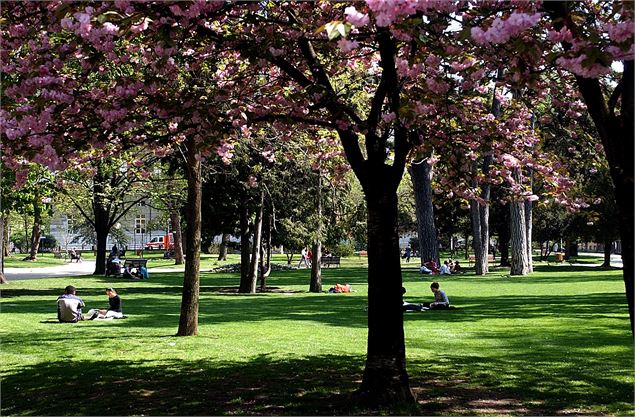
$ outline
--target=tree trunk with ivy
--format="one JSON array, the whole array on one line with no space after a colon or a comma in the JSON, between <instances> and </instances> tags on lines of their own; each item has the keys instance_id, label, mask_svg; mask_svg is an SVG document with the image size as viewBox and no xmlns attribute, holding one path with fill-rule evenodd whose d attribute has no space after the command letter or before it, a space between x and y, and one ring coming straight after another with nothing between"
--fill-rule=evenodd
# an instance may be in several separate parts
<instances>
[{"instance_id":1,"label":"tree trunk with ivy","mask_svg":"<svg viewBox=\"0 0 635 417\"><path fill-rule=\"evenodd\" d=\"M200 259L202 215L201 217L202 197L201 159L193 139L187 139L187 167L186 167L188 187L186 214L187 227L186 232L186 255L180 318L177 336L193 336L198 334L198 318L200 283Z\"/></svg>"},{"instance_id":2,"label":"tree trunk with ivy","mask_svg":"<svg viewBox=\"0 0 635 417\"><path fill-rule=\"evenodd\" d=\"M420 259L421 265L429 261L440 262L438 241L434 215L434 209L432 197L432 188L433 168L426 158L420 161L411 163L409 167L409 171L413 187L415 202Z\"/></svg>"}]
</instances>

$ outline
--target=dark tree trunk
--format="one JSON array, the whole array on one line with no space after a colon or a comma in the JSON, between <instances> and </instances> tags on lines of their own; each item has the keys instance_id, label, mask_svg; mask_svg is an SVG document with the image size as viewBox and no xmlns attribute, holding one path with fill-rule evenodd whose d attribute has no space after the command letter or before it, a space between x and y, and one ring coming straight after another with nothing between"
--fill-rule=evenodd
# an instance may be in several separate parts
<instances>
[{"instance_id":1,"label":"dark tree trunk","mask_svg":"<svg viewBox=\"0 0 635 417\"><path fill-rule=\"evenodd\" d=\"M475 273L478 275L486 275L489 271L488 257L490 240L489 219L489 203L491 191L491 186L486 182L479 183L474 180L473 187L481 186L481 197L484 202L483 204L473 200L470 204L470 208L472 223L473 245L475 256ZM500 101L496 96L496 87L494 87L492 94L492 103L491 112L497 119L500 115L501 111L501 105ZM493 161L493 156L488 153L483 158L481 172L486 179L489 175L490 167ZM502 78L504 72L502 68L498 68L498 78ZM474 172L476 175L476 168Z\"/></svg>"},{"instance_id":2,"label":"dark tree trunk","mask_svg":"<svg viewBox=\"0 0 635 417\"><path fill-rule=\"evenodd\" d=\"M258 270L260 254L260 250L262 237L263 209L264 201L264 191L261 191L259 208L258 207L254 224L254 230L250 264L249 269L248 282L247 280L248 287L244 288L241 286L238 292L255 293L256 289L258 274Z\"/></svg>"},{"instance_id":3,"label":"dark tree trunk","mask_svg":"<svg viewBox=\"0 0 635 417\"><path fill-rule=\"evenodd\" d=\"M107 225L98 225L96 221L95 231L96 233L96 248L97 246L95 272L94 270L93 275L104 275L106 271L106 262L107 244L108 230Z\"/></svg>"},{"instance_id":4,"label":"dark tree trunk","mask_svg":"<svg viewBox=\"0 0 635 417\"><path fill-rule=\"evenodd\" d=\"M174 249L175 265L180 265L184 263L183 248L182 239L181 222L180 211L176 208L172 208L170 211L170 222L173 235L174 239Z\"/></svg>"},{"instance_id":5,"label":"dark tree trunk","mask_svg":"<svg viewBox=\"0 0 635 417\"><path fill-rule=\"evenodd\" d=\"M488 272L487 253L487 247L482 238L483 233L483 229L481 212L483 208L477 201L470 201L470 210L472 229L472 242L475 258L475 273L478 275L484 275Z\"/></svg>"},{"instance_id":6,"label":"dark tree trunk","mask_svg":"<svg viewBox=\"0 0 635 417\"><path fill-rule=\"evenodd\" d=\"M634 224L635 219L634 168L634 60L623 61L624 68L621 81L615 88L608 102L605 98L602 86L599 79L592 79L576 76L577 85L600 137L606 154L614 186L619 218L623 265L623 276L632 334L634 330L634 261L635 254L634 241L635 237ZM543 6L553 19L555 29L560 30L564 25L575 34L578 30L567 1L544 2ZM569 49L572 45L564 43L565 49ZM614 111L619 103L619 112Z\"/></svg>"},{"instance_id":7,"label":"dark tree trunk","mask_svg":"<svg viewBox=\"0 0 635 417\"><path fill-rule=\"evenodd\" d=\"M266 280L270 274L271 270L271 241L272 219L272 215L268 211L265 215L265 219L264 222L265 228L263 232L263 241L261 245L260 260L260 290L263 291L266 289Z\"/></svg>"},{"instance_id":8,"label":"dark tree trunk","mask_svg":"<svg viewBox=\"0 0 635 417\"><path fill-rule=\"evenodd\" d=\"M4 224L2 238L3 242L2 247L4 257L6 257L10 255L9 248L9 243L10 239L9 232L9 225L8 227L9 220L8 215L2 216L3 226Z\"/></svg>"},{"instance_id":9,"label":"dark tree trunk","mask_svg":"<svg viewBox=\"0 0 635 417\"><path fill-rule=\"evenodd\" d=\"M384 166L370 168L368 182L373 185L365 187L368 213L368 342L366 363L360 393L368 404L382 404L400 402L413 402L414 398L409 386L408 375L406 371L402 305L402 277L401 273L397 215L398 211L396 185L390 179L392 174Z\"/></svg>"},{"instance_id":10,"label":"dark tree trunk","mask_svg":"<svg viewBox=\"0 0 635 417\"><path fill-rule=\"evenodd\" d=\"M0 216L0 242L2 247L4 247L6 242L5 232L8 228L7 221L7 216ZM4 275L4 261L5 255L4 250L0 255L0 284L3 284L7 282L6 278Z\"/></svg>"},{"instance_id":11,"label":"dark tree trunk","mask_svg":"<svg viewBox=\"0 0 635 417\"><path fill-rule=\"evenodd\" d=\"M511 240L512 253L511 266L511 275L528 275L528 269L527 250L526 246L527 244L525 223L524 202L510 202L510 218Z\"/></svg>"},{"instance_id":12,"label":"dark tree trunk","mask_svg":"<svg viewBox=\"0 0 635 417\"><path fill-rule=\"evenodd\" d=\"M241 276L239 288L239 292L244 293L248 293L250 288L249 281L250 253L250 238L251 236L249 224L249 211L247 202L245 197L240 214L241 242Z\"/></svg>"},{"instance_id":13,"label":"dark tree trunk","mask_svg":"<svg viewBox=\"0 0 635 417\"><path fill-rule=\"evenodd\" d=\"M532 238L532 227L533 203L527 200L524 202L525 216L525 225L526 237L527 243L526 243L528 254L527 252L528 262L528 271L529 273L533 272L533 261Z\"/></svg>"},{"instance_id":14,"label":"dark tree trunk","mask_svg":"<svg viewBox=\"0 0 635 417\"><path fill-rule=\"evenodd\" d=\"M102 174L100 165L97 165L97 172L93 180L93 197L92 206L94 218L94 224L96 239L96 244L97 248L95 270L93 275L104 275L106 271L106 266L107 240L110 229L109 222L109 214L105 200L105 188L106 180Z\"/></svg>"},{"instance_id":15,"label":"dark tree trunk","mask_svg":"<svg viewBox=\"0 0 635 417\"><path fill-rule=\"evenodd\" d=\"M26 213L25 213L23 218L24 222L24 226L25 240L24 244L25 246L20 248L21 252L26 252L28 249L28 244L29 246L31 240L29 236L28 229L29 229L28 222L28 217Z\"/></svg>"},{"instance_id":16,"label":"dark tree trunk","mask_svg":"<svg viewBox=\"0 0 635 417\"><path fill-rule=\"evenodd\" d=\"M465 247L465 260L468 260L469 258L469 233L465 233L464 237Z\"/></svg>"},{"instance_id":17,"label":"dark tree trunk","mask_svg":"<svg viewBox=\"0 0 635 417\"><path fill-rule=\"evenodd\" d=\"M612 242L611 240L610 240L605 240L603 254L604 252L604 260L602 265L600 266L605 267L610 267L611 265Z\"/></svg>"},{"instance_id":18,"label":"dark tree trunk","mask_svg":"<svg viewBox=\"0 0 635 417\"><path fill-rule=\"evenodd\" d=\"M227 257L228 249L228 244L230 240L230 234L228 233L223 233L222 235L221 242L219 250L218 261L226 261Z\"/></svg>"},{"instance_id":19,"label":"dark tree trunk","mask_svg":"<svg viewBox=\"0 0 635 417\"><path fill-rule=\"evenodd\" d=\"M434 261L438 264L440 263L437 233L434 216L434 208L432 198L432 188L433 166L425 159L419 162L414 162L410 165L409 170L413 186L415 201L416 213L420 251L420 259L421 265L429 261Z\"/></svg>"},{"instance_id":20,"label":"dark tree trunk","mask_svg":"<svg viewBox=\"0 0 635 417\"><path fill-rule=\"evenodd\" d=\"M258 275L258 279L260 282L260 290L261 292L266 289L265 276L265 246L263 241L262 243L262 235L261 238L261 242L259 246L259 256Z\"/></svg>"},{"instance_id":21,"label":"dark tree trunk","mask_svg":"<svg viewBox=\"0 0 635 417\"><path fill-rule=\"evenodd\" d=\"M40 197L36 192L32 203L34 211L34 217L32 231L31 236L30 253L28 259L32 260L36 260L40 244L41 232L42 217Z\"/></svg>"},{"instance_id":22,"label":"dark tree trunk","mask_svg":"<svg viewBox=\"0 0 635 417\"><path fill-rule=\"evenodd\" d=\"M315 293L322 292L321 260L322 252L322 200L321 179L321 175L318 169L317 177L316 198L316 210L317 216L316 233L316 237L313 243L311 265L311 278L309 291Z\"/></svg>"},{"instance_id":23,"label":"dark tree trunk","mask_svg":"<svg viewBox=\"0 0 635 417\"><path fill-rule=\"evenodd\" d=\"M186 232L186 255L180 318L177 336L193 336L198 334L198 320L200 281L201 220L202 183L200 155L193 139L188 139L187 164L186 168L188 185L186 216L187 227Z\"/></svg>"},{"instance_id":24,"label":"dark tree trunk","mask_svg":"<svg viewBox=\"0 0 635 417\"><path fill-rule=\"evenodd\" d=\"M272 240L273 218L273 214L269 213L267 217L267 224L266 247L266 271L264 275L265 280L270 275L271 271L271 266L272 244Z\"/></svg>"},{"instance_id":25,"label":"dark tree trunk","mask_svg":"<svg viewBox=\"0 0 635 417\"><path fill-rule=\"evenodd\" d=\"M509 243L511 239L510 218L510 213L509 209L500 210L500 215L503 217L500 222L500 228L498 231L498 248L500 256L500 266L505 267L511 266L509 258Z\"/></svg>"}]
</instances>

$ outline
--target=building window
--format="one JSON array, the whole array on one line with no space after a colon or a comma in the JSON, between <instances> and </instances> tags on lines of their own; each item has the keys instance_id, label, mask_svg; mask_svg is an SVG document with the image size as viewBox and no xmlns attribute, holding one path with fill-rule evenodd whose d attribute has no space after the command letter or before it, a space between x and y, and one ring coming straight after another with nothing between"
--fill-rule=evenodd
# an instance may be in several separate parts
<instances>
[{"instance_id":1,"label":"building window","mask_svg":"<svg viewBox=\"0 0 635 417\"><path fill-rule=\"evenodd\" d=\"M140 214L142 215L137 215L135 219L135 234L145 234L146 232L146 218L144 214Z\"/></svg>"},{"instance_id":2,"label":"building window","mask_svg":"<svg viewBox=\"0 0 635 417\"><path fill-rule=\"evenodd\" d=\"M67 233L72 234L74 234L76 225L75 219L69 216L67 216Z\"/></svg>"}]
</instances>

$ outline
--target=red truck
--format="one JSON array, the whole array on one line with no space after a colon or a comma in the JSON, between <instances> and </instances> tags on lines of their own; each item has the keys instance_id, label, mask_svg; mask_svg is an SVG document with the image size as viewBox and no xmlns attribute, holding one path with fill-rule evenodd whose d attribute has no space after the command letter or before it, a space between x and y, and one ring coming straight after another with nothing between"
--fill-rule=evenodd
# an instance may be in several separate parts
<instances>
[{"instance_id":1,"label":"red truck","mask_svg":"<svg viewBox=\"0 0 635 417\"><path fill-rule=\"evenodd\" d=\"M174 241L172 232L163 236L153 237L149 242L145 243L145 250L152 250L157 249L162 250L166 248L170 250L174 249Z\"/></svg>"}]
</instances>

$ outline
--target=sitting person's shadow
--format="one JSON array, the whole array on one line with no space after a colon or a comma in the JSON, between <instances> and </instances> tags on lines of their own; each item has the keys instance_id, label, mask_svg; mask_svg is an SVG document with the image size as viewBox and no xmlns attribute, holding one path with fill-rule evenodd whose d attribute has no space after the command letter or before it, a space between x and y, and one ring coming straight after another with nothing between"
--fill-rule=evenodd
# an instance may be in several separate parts
<instances>
[{"instance_id":1,"label":"sitting person's shadow","mask_svg":"<svg viewBox=\"0 0 635 417\"><path fill-rule=\"evenodd\" d=\"M54 319L49 319L40 321L40 323L45 324L63 324L65 323L61 322L56 318Z\"/></svg>"}]
</instances>

